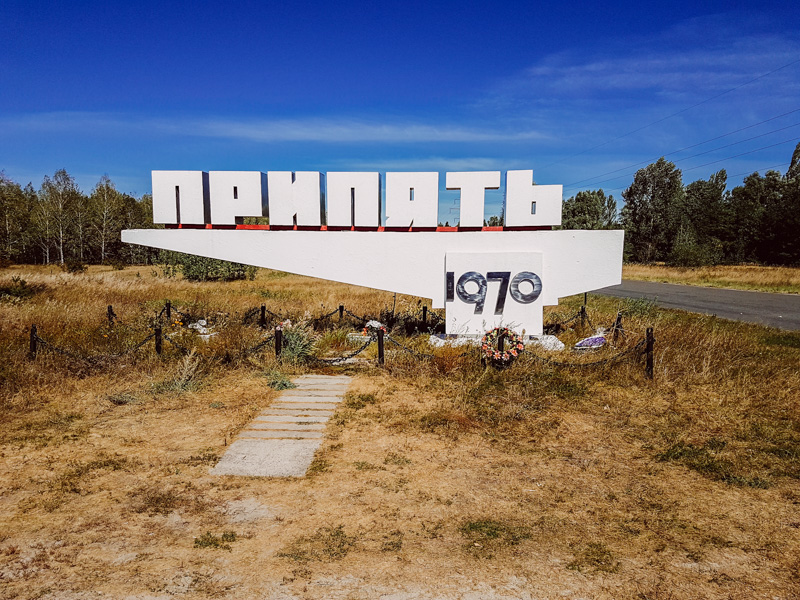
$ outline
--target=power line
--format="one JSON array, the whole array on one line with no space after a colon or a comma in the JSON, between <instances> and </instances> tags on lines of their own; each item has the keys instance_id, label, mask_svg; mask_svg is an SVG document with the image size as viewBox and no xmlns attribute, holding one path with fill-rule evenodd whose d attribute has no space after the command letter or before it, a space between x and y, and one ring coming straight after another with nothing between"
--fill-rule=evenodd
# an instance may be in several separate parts
<instances>
[{"instance_id":1,"label":"power line","mask_svg":"<svg viewBox=\"0 0 800 600\"><path fill-rule=\"evenodd\" d=\"M763 171L765 172L779 167L785 167L790 165L790 162L785 162L767 167L736 174L728 176L731 177L738 177L748 175L752 175L753 173L757 173Z\"/></svg>"},{"instance_id":2,"label":"power line","mask_svg":"<svg viewBox=\"0 0 800 600\"><path fill-rule=\"evenodd\" d=\"M756 139L800 125L800 123L795 123L795 124L774 130L722 146L696 154L679 159L676 159L675 162L680 162L701 156L723 149ZM592 185L597 185L635 174L636 173L627 173L629 174L622 175L593 183ZM564 190L582 186L574 185L565 186ZM652 163L654 159L637 164Z\"/></svg>"},{"instance_id":3,"label":"power line","mask_svg":"<svg viewBox=\"0 0 800 600\"><path fill-rule=\"evenodd\" d=\"M673 155L707 143L721 139L740 132L800 111L800 108L793 110L735 130L670 152L651 159L632 164L627 166L565 185L565 188L571 188L594 179L622 171L645 164L649 164L656 160L661 156L665 157ZM772 133L798 125L797 124L769 132ZM747 141L754 138L749 138L741 141Z\"/></svg>"},{"instance_id":4,"label":"power line","mask_svg":"<svg viewBox=\"0 0 800 600\"><path fill-rule=\"evenodd\" d=\"M800 137L797 137L777 143L766 146L753 150L714 161L706 163L682 170L684 172L693 170L728 160L734 158L754 153L762 150L767 149L787 143L796 141L800 140Z\"/></svg>"},{"instance_id":5,"label":"power line","mask_svg":"<svg viewBox=\"0 0 800 600\"><path fill-rule=\"evenodd\" d=\"M586 150L582 151L541 167L543 169L588 152L592 151L652 126L684 113L696 107L707 103L739 89L792 65L800 63L800 59L796 59L775 69L723 92L676 112L609 140Z\"/></svg>"},{"instance_id":6,"label":"power line","mask_svg":"<svg viewBox=\"0 0 800 600\"><path fill-rule=\"evenodd\" d=\"M730 175L727 175L728 179L743 176L766 171L781 167L786 167L790 165L790 162L785 162L770 166ZM613 192L626 189L626 185L621 187L605 189L608 192ZM707 165L702 165L693 168L699 168ZM732 159L736 157L728 157ZM742 156L743 154L736 156ZM685 169L688 170L693 170L691 169Z\"/></svg>"}]
</instances>

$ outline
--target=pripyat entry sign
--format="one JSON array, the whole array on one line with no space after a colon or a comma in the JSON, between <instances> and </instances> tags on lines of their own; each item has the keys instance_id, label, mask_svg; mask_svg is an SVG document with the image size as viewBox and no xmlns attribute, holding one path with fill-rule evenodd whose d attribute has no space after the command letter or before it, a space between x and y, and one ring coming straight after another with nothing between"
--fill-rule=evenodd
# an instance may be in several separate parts
<instances>
[{"instance_id":1,"label":"pripyat entry sign","mask_svg":"<svg viewBox=\"0 0 800 600\"><path fill-rule=\"evenodd\" d=\"M559 298L621 283L623 231L552 230L561 223L562 186L534 184L532 170L506 171L502 227L483 227L485 191L498 188L502 180L500 171L445 173L445 188L460 190L458 227L439 227L438 202L440 179L438 173L385 173L385 183L380 173L354 173L215 171L153 171L153 220L166 228L122 231L122 241L432 299L432 308L446 308L446 333L478 335L499 324L530 335L542 334L543 305L557 305ZM270 224L246 224L245 218L268 217Z\"/></svg>"}]
</instances>

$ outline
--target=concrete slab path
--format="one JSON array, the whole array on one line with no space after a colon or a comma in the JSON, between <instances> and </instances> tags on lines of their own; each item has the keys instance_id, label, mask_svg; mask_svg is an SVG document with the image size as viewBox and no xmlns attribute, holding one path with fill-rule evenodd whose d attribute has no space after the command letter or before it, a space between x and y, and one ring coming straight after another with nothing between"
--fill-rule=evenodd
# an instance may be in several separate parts
<instances>
[{"instance_id":1,"label":"concrete slab path","mask_svg":"<svg viewBox=\"0 0 800 600\"><path fill-rule=\"evenodd\" d=\"M235 439L217 465L209 471L214 475L229 475L275 477L301 477L305 475L324 436L324 425L344 396L351 381L350 377L338 376L305 375L292 380L297 387L283 391L276 401L258 415Z\"/></svg>"}]
</instances>

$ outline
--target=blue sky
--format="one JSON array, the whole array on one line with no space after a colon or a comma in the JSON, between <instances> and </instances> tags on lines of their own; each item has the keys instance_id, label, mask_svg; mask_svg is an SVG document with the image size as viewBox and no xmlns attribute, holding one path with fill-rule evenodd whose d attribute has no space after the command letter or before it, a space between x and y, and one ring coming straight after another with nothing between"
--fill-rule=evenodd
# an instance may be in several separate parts
<instances>
[{"instance_id":1,"label":"blue sky","mask_svg":"<svg viewBox=\"0 0 800 600\"><path fill-rule=\"evenodd\" d=\"M0 168L14 180L39 186L44 175L65 167L87 193L106 172L122 191L139 195L150 191L151 169L431 171L533 169L537 183L565 185L565 198L582 189L604 188L618 198L637 168L665 154L684 170L684 183L705 177L725 167L734 186L748 173L772 167L784 171L800 135L800 2L621 2L588 7L580 2L526 3L452 2L310 3L44 2L4 0L0 5ZM446 219L456 193L442 193L442 220ZM501 192L491 195L487 214L497 213Z\"/></svg>"}]
</instances>

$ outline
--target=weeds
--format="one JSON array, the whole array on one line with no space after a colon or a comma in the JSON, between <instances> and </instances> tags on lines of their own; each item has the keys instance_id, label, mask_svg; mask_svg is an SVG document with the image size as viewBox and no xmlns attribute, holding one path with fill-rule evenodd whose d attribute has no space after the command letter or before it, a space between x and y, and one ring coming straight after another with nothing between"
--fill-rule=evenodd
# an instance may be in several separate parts
<instances>
[{"instance_id":1,"label":"weeds","mask_svg":"<svg viewBox=\"0 0 800 600\"><path fill-rule=\"evenodd\" d=\"M125 392L113 394L106 396L106 400L111 403L117 406L122 406L130 404L134 404L138 402L138 398L133 394Z\"/></svg>"},{"instance_id":2,"label":"weeds","mask_svg":"<svg viewBox=\"0 0 800 600\"><path fill-rule=\"evenodd\" d=\"M282 334L282 339L281 360L291 363L300 363L306 361L314 354L316 338L313 331L309 325L302 323L284 327Z\"/></svg>"},{"instance_id":3,"label":"weeds","mask_svg":"<svg viewBox=\"0 0 800 600\"><path fill-rule=\"evenodd\" d=\"M509 546L515 546L532 536L527 527L491 519L482 519L463 523L459 529L460 533L469 541L465 547L470 554L484 558L492 558L495 552Z\"/></svg>"},{"instance_id":4,"label":"weeds","mask_svg":"<svg viewBox=\"0 0 800 600\"><path fill-rule=\"evenodd\" d=\"M748 477L737 473L734 465L731 460L721 457L721 452L727 446L726 442L716 439L712 439L702 446L696 446L682 442L678 442L657 455L657 459L661 461L673 461L678 462L712 479L736 486L743 486L766 489L771 483L758 477Z\"/></svg>"},{"instance_id":5,"label":"weeds","mask_svg":"<svg viewBox=\"0 0 800 600\"><path fill-rule=\"evenodd\" d=\"M571 570L582 571L586 569L590 569L597 572L614 573L619 572L620 564L613 554L603 543L596 542L590 543L581 551L576 556L573 561L568 564L567 568Z\"/></svg>"},{"instance_id":6,"label":"weeds","mask_svg":"<svg viewBox=\"0 0 800 600\"><path fill-rule=\"evenodd\" d=\"M308 468L307 473L308 476L312 476L320 474L329 471L331 466L329 461L324 458L320 456L315 456Z\"/></svg>"},{"instance_id":7,"label":"weeds","mask_svg":"<svg viewBox=\"0 0 800 600\"><path fill-rule=\"evenodd\" d=\"M401 466L406 466L412 464L412 461L406 457L400 454L393 452L388 453L384 459L384 464L389 465Z\"/></svg>"},{"instance_id":8,"label":"weeds","mask_svg":"<svg viewBox=\"0 0 800 600\"><path fill-rule=\"evenodd\" d=\"M173 376L167 379L153 385L153 391L157 393L179 393L197 390L200 386L200 379L201 371L200 366L201 358L192 350L188 355L184 357L175 370Z\"/></svg>"},{"instance_id":9,"label":"weeds","mask_svg":"<svg viewBox=\"0 0 800 600\"><path fill-rule=\"evenodd\" d=\"M194 547L205 549L209 548L214 549L221 549L231 551L232 549L231 543L237 541L237 534L232 531L227 531L218 536L207 531L198 538L194 538Z\"/></svg>"},{"instance_id":10,"label":"weeds","mask_svg":"<svg viewBox=\"0 0 800 600\"><path fill-rule=\"evenodd\" d=\"M267 385L273 389L280 390L292 389L297 387L288 377L279 371L274 370L264 372L263 376L267 379Z\"/></svg>"},{"instance_id":11,"label":"weeds","mask_svg":"<svg viewBox=\"0 0 800 600\"><path fill-rule=\"evenodd\" d=\"M370 471L383 470L383 468L377 465L370 463L366 461L357 461L352 464L358 471Z\"/></svg>"},{"instance_id":12,"label":"weeds","mask_svg":"<svg viewBox=\"0 0 800 600\"><path fill-rule=\"evenodd\" d=\"M368 405L372 405L378 403L377 397L373 394L356 394L348 392L345 396L343 406L348 409L356 410L360 410L364 408Z\"/></svg>"},{"instance_id":13,"label":"weeds","mask_svg":"<svg viewBox=\"0 0 800 600\"><path fill-rule=\"evenodd\" d=\"M394 530L383 536L383 539L381 547L381 552L398 552L402 549L404 534L399 530Z\"/></svg>"},{"instance_id":14,"label":"weeds","mask_svg":"<svg viewBox=\"0 0 800 600\"><path fill-rule=\"evenodd\" d=\"M328 562L341 560L355 547L358 537L349 535L345 532L343 524L335 527L323 527L317 530L313 535L302 537L296 540L278 554L278 556L300 562L317 561Z\"/></svg>"},{"instance_id":15,"label":"weeds","mask_svg":"<svg viewBox=\"0 0 800 600\"><path fill-rule=\"evenodd\" d=\"M161 489L156 486L149 486L135 491L132 495L135 501L134 510L139 513L146 513L150 515L160 514L167 515L186 504L186 500L183 495L172 489Z\"/></svg>"}]
</instances>

